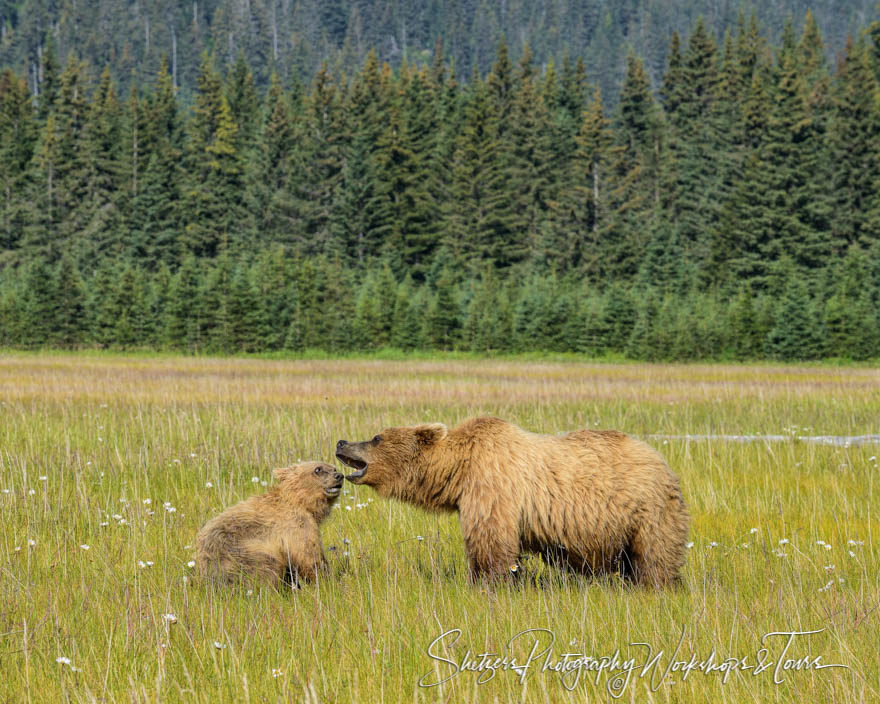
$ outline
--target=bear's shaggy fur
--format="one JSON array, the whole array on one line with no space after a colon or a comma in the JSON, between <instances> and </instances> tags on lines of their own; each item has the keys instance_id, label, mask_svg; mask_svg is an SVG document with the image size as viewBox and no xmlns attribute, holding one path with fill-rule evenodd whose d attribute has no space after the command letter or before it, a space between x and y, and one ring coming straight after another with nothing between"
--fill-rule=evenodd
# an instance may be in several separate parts
<instances>
[{"instance_id":1,"label":"bear's shaggy fur","mask_svg":"<svg viewBox=\"0 0 880 704\"><path fill-rule=\"evenodd\" d=\"M252 575L278 586L286 581L294 585L300 580L311 581L326 564L319 529L320 523L328 516L342 485L343 475L330 465L318 462L306 462L292 467L277 469L273 473L280 483L265 494L251 497L228 509L205 524L197 536L197 565L202 576L225 581L233 581L244 573Z\"/></svg>"},{"instance_id":2,"label":"bear's shaggy fur","mask_svg":"<svg viewBox=\"0 0 880 704\"><path fill-rule=\"evenodd\" d=\"M560 436L534 434L495 417L469 419L450 431L442 424L388 428L371 440L358 443L338 441L337 458L357 471L346 477L354 483L372 486L378 493L437 511L458 511L472 578L500 576L515 570L521 551L538 553L546 560L588 574L621 573L639 584L661 586L677 582L684 560L689 518L678 481L661 456L648 445L617 431L583 430Z\"/></svg>"}]
</instances>

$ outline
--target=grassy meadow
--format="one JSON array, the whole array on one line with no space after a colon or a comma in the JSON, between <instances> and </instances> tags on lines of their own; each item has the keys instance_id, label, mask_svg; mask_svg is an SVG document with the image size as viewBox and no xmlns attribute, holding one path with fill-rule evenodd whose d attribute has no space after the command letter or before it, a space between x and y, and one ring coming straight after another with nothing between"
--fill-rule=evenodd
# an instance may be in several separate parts
<instances>
[{"instance_id":1,"label":"grassy meadow","mask_svg":"<svg viewBox=\"0 0 880 704\"><path fill-rule=\"evenodd\" d=\"M880 370L866 368L603 364L498 360L300 361L15 353L0 355L0 664L0 701L539 702L629 701L644 702L880 702L879 446L831 447L798 441L797 435L880 433ZM632 589L612 579L587 582L527 558L519 585L469 586L458 519L381 499L367 488L348 485L322 531L333 576L299 591L204 585L191 568L195 532L211 515L271 483L271 469L302 459L330 459L337 438L367 439L386 426L429 421L456 422L476 414L495 414L535 431L553 433L587 427L614 428L643 437L660 449L679 476L693 517L683 590L661 592ZM564 678L535 658L523 677L513 670L455 672L469 649L476 663L486 651L528 662L533 637L556 663L568 652L635 660L630 674L572 668ZM651 435L770 433L792 435L791 442L751 443L649 439ZM664 672L672 660L706 660L714 650L715 665L734 657L765 670L716 671ZM849 668L776 670L777 661L805 659ZM761 640L767 632L822 631L795 638L783 658L784 635ZM462 629L431 646L432 641L451 629ZM641 666L663 650L653 669Z\"/></svg>"}]
</instances>

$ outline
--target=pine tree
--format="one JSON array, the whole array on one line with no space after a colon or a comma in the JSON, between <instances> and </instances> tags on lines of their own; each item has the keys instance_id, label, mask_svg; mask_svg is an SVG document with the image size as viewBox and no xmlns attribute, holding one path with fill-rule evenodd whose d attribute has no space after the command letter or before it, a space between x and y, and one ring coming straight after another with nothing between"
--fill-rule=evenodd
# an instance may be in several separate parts
<instances>
[{"instance_id":1,"label":"pine tree","mask_svg":"<svg viewBox=\"0 0 880 704\"><path fill-rule=\"evenodd\" d=\"M201 337L201 319L203 312L200 299L200 283L198 278L196 261L193 255L188 255L183 261L179 270L171 280L165 312L165 342L174 349L190 351L197 351L203 344Z\"/></svg>"},{"instance_id":2,"label":"pine tree","mask_svg":"<svg viewBox=\"0 0 880 704\"><path fill-rule=\"evenodd\" d=\"M26 82L8 69L0 73L0 257L5 252L19 248L24 235L27 219L26 195L28 178L28 166L36 147L37 126Z\"/></svg>"},{"instance_id":3,"label":"pine tree","mask_svg":"<svg viewBox=\"0 0 880 704\"><path fill-rule=\"evenodd\" d=\"M163 58L156 81L155 93L144 107L135 95L129 103L126 137L126 169L132 201L130 225L132 231L130 247L151 267L157 267L161 261L167 265L176 264L184 254L180 239L182 202L182 176L181 161L183 154L182 133L174 88L167 64Z\"/></svg>"},{"instance_id":4,"label":"pine tree","mask_svg":"<svg viewBox=\"0 0 880 704\"><path fill-rule=\"evenodd\" d=\"M403 350L411 350L421 346L422 310L420 304L420 299L415 292L415 288L411 276L408 275L398 287L394 305L391 344L395 348Z\"/></svg>"},{"instance_id":5,"label":"pine tree","mask_svg":"<svg viewBox=\"0 0 880 704\"><path fill-rule=\"evenodd\" d=\"M243 169L240 155L235 148L237 128L225 97L221 93L216 115L211 118L217 122L208 142L203 144L200 151L191 153L195 179L191 181L188 194L189 220L185 229L185 244L188 250L198 255L212 257L216 255L223 244L233 238L238 247L249 248L250 229L245 221L243 202Z\"/></svg>"},{"instance_id":6,"label":"pine tree","mask_svg":"<svg viewBox=\"0 0 880 704\"><path fill-rule=\"evenodd\" d=\"M514 229L515 221L510 209L510 197L501 167L504 158L499 139L499 115L492 109L484 83L476 79L471 85L464 108L464 123L457 140L452 173L451 205L446 227L448 244L455 259L481 266L486 263L505 268L523 259L527 253L524 243Z\"/></svg>"},{"instance_id":7,"label":"pine tree","mask_svg":"<svg viewBox=\"0 0 880 704\"><path fill-rule=\"evenodd\" d=\"M566 180L567 186L562 194L561 221L568 237L559 242L561 256L568 256L573 268L581 268L594 277L598 272L600 261L600 243L603 229L610 224L606 219L605 202L607 182L606 173L612 136L609 120L605 117L600 88L597 88L590 103L584 111L579 131L575 138L576 148L571 160L571 174Z\"/></svg>"},{"instance_id":8,"label":"pine tree","mask_svg":"<svg viewBox=\"0 0 880 704\"><path fill-rule=\"evenodd\" d=\"M288 96L284 91L277 75L273 72L266 100L266 117L258 137L254 163L247 173L248 206L254 216L256 233L261 242L285 242L287 232L292 228L297 213L292 205L293 159L298 137L294 116Z\"/></svg>"},{"instance_id":9,"label":"pine tree","mask_svg":"<svg viewBox=\"0 0 880 704\"><path fill-rule=\"evenodd\" d=\"M453 349L457 339L458 329L460 324L458 307L454 295L452 273L444 269L435 283L435 294L424 319L424 332L427 343L434 349L447 350Z\"/></svg>"},{"instance_id":10,"label":"pine tree","mask_svg":"<svg viewBox=\"0 0 880 704\"><path fill-rule=\"evenodd\" d=\"M255 147L258 128L260 121L260 103L254 83L254 78L243 52L239 52L235 62L228 73L224 92L228 103L232 119L238 127L236 135L235 148L238 153L248 154Z\"/></svg>"},{"instance_id":11,"label":"pine tree","mask_svg":"<svg viewBox=\"0 0 880 704\"><path fill-rule=\"evenodd\" d=\"M36 257L30 263L23 277L24 289L22 298L21 331L21 342L23 346L33 348L47 345L67 331L59 327L59 322L56 316L57 296L54 277L47 261L44 257Z\"/></svg>"},{"instance_id":12,"label":"pine tree","mask_svg":"<svg viewBox=\"0 0 880 704\"><path fill-rule=\"evenodd\" d=\"M119 256L123 253L122 230L123 216L119 208L122 180L122 108L117 98L115 88L111 79L109 67L105 67L98 86L91 98L91 104L82 135L82 149L86 172L86 186L85 199L77 208L83 212L78 220L84 223L85 229L79 235L85 238L81 250L89 253L89 258L109 255Z\"/></svg>"},{"instance_id":13,"label":"pine tree","mask_svg":"<svg viewBox=\"0 0 880 704\"><path fill-rule=\"evenodd\" d=\"M675 173L672 219L681 235L686 253L702 268L709 260L711 246L708 235L717 224L720 203L724 201L725 168L721 168L727 161L725 154L730 148L723 129L723 111L719 105L720 79L717 45L700 17L693 30L679 64L668 71L664 93L673 98L668 115L671 128L670 147Z\"/></svg>"},{"instance_id":14,"label":"pine tree","mask_svg":"<svg viewBox=\"0 0 880 704\"><path fill-rule=\"evenodd\" d=\"M870 244L880 230L880 220L874 221L877 187L880 182L880 125L875 97L878 90L876 79L868 64L867 55L864 44L851 42L847 45L845 54L838 67L832 94L833 107L829 137L831 161L834 165L831 188L833 194L832 245L836 253L842 253L853 243Z\"/></svg>"},{"instance_id":15,"label":"pine tree","mask_svg":"<svg viewBox=\"0 0 880 704\"><path fill-rule=\"evenodd\" d=\"M337 192L343 169L343 148L346 137L345 117L338 92L327 65L323 64L315 76L311 92L307 98L304 118L306 134L301 149L297 150L294 171L296 178L294 185L294 200L297 213L297 223L294 242L305 254L327 253L333 240L331 225L333 208L337 202Z\"/></svg>"},{"instance_id":16,"label":"pine tree","mask_svg":"<svg viewBox=\"0 0 880 704\"><path fill-rule=\"evenodd\" d=\"M802 278L794 274L792 264L786 262L787 280L783 295L779 302L774 326L769 333L766 343L766 352L772 357L785 361L794 361L818 359L825 353L825 332L823 316L816 309Z\"/></svg>"},{"instance_id":17,"label":"pine tree","mask_svg":"<svg viewBox=\"0 0 880 704\"><path fill-rule=\"evenodd\" d=\"M606 204L609 220L601 238L598 251L600 268L603 278L613 277L630 278L636 273L638 256L647 242L642 222L659 208L659 189L661 181L660 142L660 124L647 76L641 61L630 53L627 63L627 75L622 88L615 126L615 142L609 151L608 182Z\"/></svg>"},{"instance_id":18,"label":"pine tree","mask_svg":"<svg viewBox=\"0 0 880 704\"><path fill-rule=\"evenodd\" d=\"M75 264L71 256L65 253L61 258L56 269L54 285L55 299L55 328L50 339L52 344L66 348L74 348L83 341L86 326L85 313L85 296L82 282Z\"/></svg>"},{"instance_id":19,"label":"pine tree","mask_svg":"<svg viewBox=\"0 0 880 704\"><path fill-rule=\"evenodd\" d=\"M507 138L509 145L508 157L509 163L505 171L506 189L511 192L511 209L513 217L513 230L524 242L524 246L536 254L542 254L544 236L543 227L547 222L553 199L551 191L552 179L550 171L551 153L550 135L547 125L549 118L547 107L534 82L531 52L527 44L519 63L519 70L516 80L517 87L512 100L509 132Z\"/></svg>"}]
</instances>

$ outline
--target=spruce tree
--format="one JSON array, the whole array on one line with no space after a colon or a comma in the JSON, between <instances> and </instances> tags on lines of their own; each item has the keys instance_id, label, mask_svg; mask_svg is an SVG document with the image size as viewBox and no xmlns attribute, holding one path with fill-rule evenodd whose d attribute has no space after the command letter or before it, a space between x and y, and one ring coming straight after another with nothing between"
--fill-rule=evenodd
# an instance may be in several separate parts
<instances>
[{"instance_id":1,"label":"spruce tree","mask_svg":"<svg viewBox=\"0 0 880 704\"><path fill-rule=\"evenodd\" d=\"M26 82L7 68L0 75L0 256L19 247L25 231L28 208L27 204L28 166L36 146L37 136L37 124Z\"/></svg>"},{"instance_id":2,"label":"spruce tree","mask_svg":"<svg viewBox=\"0 0 880 704\"><path fill-rule=\"evenodd\" d=\"M55 296L54 307L55 326L51 338L51 344L65 348L74 348L84 340L86 329L85 304L85 295L82 281L74 261L69 253L65 253L61 258L56 268L53 287Z\"/></svg>"}]
</instances>

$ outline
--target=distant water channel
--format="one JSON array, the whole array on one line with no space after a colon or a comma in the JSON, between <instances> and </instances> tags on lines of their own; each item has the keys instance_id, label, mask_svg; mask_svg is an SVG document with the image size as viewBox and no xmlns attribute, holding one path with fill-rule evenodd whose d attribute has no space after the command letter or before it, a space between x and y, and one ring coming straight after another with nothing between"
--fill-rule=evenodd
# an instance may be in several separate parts
<instances>
[{"instance_id":1,"label":"distant water channel","mask_svg":"<svg viewBox=\"0 0 880 704\"><path fill-rule=\"evenodd\" d=\"M736 435L714 434L672 435L655 434L647 436L651 439L698 441L713 441L747 443L763 442L767 443L774 442L803 442L823 445L847 447L852 447L873 444L880 444L880 434L849 436L826 435L814 436L788 435Z\"/></svg>"}]
</instances>

